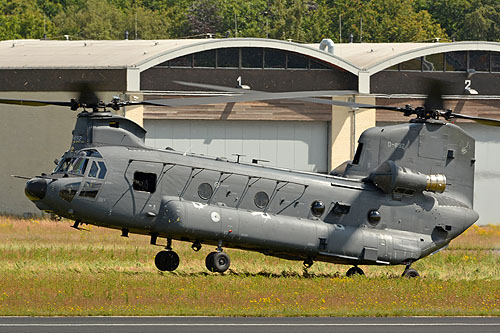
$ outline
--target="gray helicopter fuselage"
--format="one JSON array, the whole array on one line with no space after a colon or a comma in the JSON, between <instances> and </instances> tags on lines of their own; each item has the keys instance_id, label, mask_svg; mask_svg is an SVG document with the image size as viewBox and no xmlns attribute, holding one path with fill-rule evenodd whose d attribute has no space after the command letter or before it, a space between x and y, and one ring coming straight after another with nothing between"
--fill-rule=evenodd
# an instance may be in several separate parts
<instances>
[{"instance_id":1,"label":"gray helicopter fuselage","mask_svg":"<svg viewBox=\"0 0 500 333\"><path fill-rule=\"evenodd\" d=\"M150 148L140 144L120 145L98 144L72 153L73 159L80 155L81 172L57 172L30 182L45 182L47 187L42 198L31 198L39 208L80 222L158 237L257 251L268 255L297 260L311 259L337 263L366 264L408 264L439 250L477 221L478 215L472 208L472 200L468 192L473 165L460 177L449 170L462 170L472 163L474 141L454 125L418 123L385 128L386 134L374 134L378 129L368 130L360 140L364 147L357 160L336 176L302 172L231 161L223 159ZM422 189L418 179L436 173L443 174L458 185L451 184L443 194ZM437 148L425 150L426 130L435 135L441 131L446 141ZM459 145L468 144L467 156L454 150L455 135ZM393 163L385 168L375 169L387 161ZM425 160L427 154L434 159L432 164Z\"/></svg>"}]
</instances>

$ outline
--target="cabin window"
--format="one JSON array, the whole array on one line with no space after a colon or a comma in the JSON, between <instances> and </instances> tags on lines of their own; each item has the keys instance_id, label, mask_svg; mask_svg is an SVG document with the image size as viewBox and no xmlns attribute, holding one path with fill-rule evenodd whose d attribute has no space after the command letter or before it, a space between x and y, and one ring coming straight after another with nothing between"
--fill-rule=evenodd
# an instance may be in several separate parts
<instances>
[{"instance_id":1,"label":"cabin window","mask_svg":"<svg viewBox=\"0 0 500 333\"><path fill-rule=\"evenodd\" d=\"M317 217L321 216L324 212L325 211L325 207L324 203L320 200L315 200L311 205L311 214Z\"/></svg>"},{"instance_id":2,"label":"cabin window","mask_svg":"<svg viewBox=\"0 0 500 333\"><path fill-rule=\"evenodd\" d=\"M198 194L201 199L206 200L210 199L213 193L213 189L211 185L207 183L203 183L199 185L198 190Z\"/></svg>"},{"instance_id":3,"label":"cabin window","mask_svg":"<svg viewBox=\"0 0 500 333\"><path fill-rule=\"evenodd\" d=\"M149 173L141 172L138 171L134 173L133 188L134 190L138 191L142 191L152 193L154 193L156 189L156 185L157 175L153 173Z\"/></svg>"},{"instance_id":4,"label":"cabin window","mask_svg":"<svg viewBox=\"0 0 500 333\"><path fill-rule=\"evenodd\" d=\"M254 201L255 205L259 208L263 209L268 205L269 201L269 197L266 192L260 191L255 194Z\"/></svg>"}]
</instances>

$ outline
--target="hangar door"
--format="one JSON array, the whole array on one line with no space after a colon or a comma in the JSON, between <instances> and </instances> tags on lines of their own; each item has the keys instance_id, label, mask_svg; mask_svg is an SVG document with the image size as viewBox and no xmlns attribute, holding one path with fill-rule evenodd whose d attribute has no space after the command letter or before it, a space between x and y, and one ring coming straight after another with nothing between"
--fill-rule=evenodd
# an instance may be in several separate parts
<instances>
[{"instance_id":1,"label":"hangar door","mask_svg":"<svg viewBox=\"0 0 500 333\"><path fill-rule=\"evenodd\" d=\"M146 144L153 147L162 148L170 147L178 151L203 154L215 157L225 157L232 161L237 158L231 154L242 154L247 156L241 158L241 162L249 162L253 159L260 159L270 161L261 164L305 171L322 172L327 172L328 155L327 142L327 122L281 121L219 121L197 120L158 120L144 119L144 126L147 131Z\"/></svg>"}]
</instances>

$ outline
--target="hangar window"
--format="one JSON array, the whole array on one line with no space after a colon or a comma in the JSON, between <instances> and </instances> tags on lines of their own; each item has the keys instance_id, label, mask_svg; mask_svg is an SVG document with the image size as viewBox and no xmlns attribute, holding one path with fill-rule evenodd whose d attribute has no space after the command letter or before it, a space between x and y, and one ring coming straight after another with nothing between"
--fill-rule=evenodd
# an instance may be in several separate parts
<instances>
[{"instance_id":1,"label":"hangar window","mask_svg":"<svg viewBox=\"0 0 500 333\"><path fill-rule=\"evenodd\" d=\"M444 55L445 54L441 53L439 54L435 54L424 56L422 59L422 67L423 71L444 71Z\"/></svg>"},{"instance_id":2,"label":"hangar window","mask_svg":"<svg viewBox=\"0 0 500 333\"><path fill-rule=\"evenodd\" d=\"M489 52L485 51L470 51L469 54L469 67L470 69L474 69L476 71L489 72L490 68L490 56Z\"/></svg>"},{"instance_id":3,"label":"hangar window","mask_svg":"<svg viewBox=\"0 0 500 333\"><path fill-rule=\"evenodd\" d=\"M209 51L197 52L199 53L194 53L194 67L214 68L216 64L216 51L214 50L207 50Z\"/></svg>"},{"instance_id":4,"label":"hangar window","mask_svg":"<svg viewBox=\"0 0 500 333\"><path fill-rule=\"evenodd\" d=\"M467 52L465 51L459 51L455 52L450 52L446 53L446 71L466 71L467 69Z\"/></svg>"},{"instance_id":5,"label":"hangar window","mask_svg":"<svg viewBox=\"0 0 500 333\"><path fill-rule=\"evenodd\" d=\"M224 48L222 49L218 49L217 52L217 67L226 68L238 68L239 66L239 49L237 48Z\"/></svg>"},{"instance_id":6,"label":"hangar window","mask_svg":"<svg viewBox=\"0 0 500 333\"><path fill-rule=\"evenodd\" d=\"M287 68L292 69L307 69L308 67L309 60L304 56L298 54L292 53L288 53L287 56Z\"/></svg>"},{"instance_id":7,"label":"hangar window","mask_svg":"<svg viewBox=\"0 0 500 333\"><path fill-rule=\"evenodd\" d=\"M241 51L242 51L241 58L241 67L246 68L263 68L263 49L261 48L242 48Z\"/></svg>"},{"instance_id":8,"label":"hangar window","mask_svg":"<svg viewBox=\"0 0 500 333\"><path fill-rule=\"evenodd\" d=\"M318 69L323 70L328 69L330 68L323 63L318 61L310 60L310 69Z\"/></svg>"},{"instance_id":9,"label":"hangar window","mask_svg":"<svg viewBox=\"0 0 500 333\"><path fill-rule=\"evenodd\" d=\"M494 72L500 72L500 53L498 53L494 52L496 53L491 53L491 71Z\"/></svg>"},{"instance_id":10,"label":"hangar window","mask_svg":"<svg viewBox=\"0 0 500 333\"><path fill-rule=\"evenodd\" d=\"M169 66L172 67L182 67L180 68L192 67L193 59L192 61L193 55L194 54L189 54L191 55L187 55L180 57L174 59L169 61Z\"/></svg>"},{"instance_id":11,"label":"hangar window","mask_svg":"<svg viewBox=\"0 0 500 333\"><path fill-rule=\"evenodd\" d=\"M269 49L265 49L264 52L264 68L279 68L283 69L286 68L286 52L281 50Z\"/></svg>"},{"instance_id":12,"label":"hangar window","mask_svg":"<svg viewBox=\"0 0 500 333\"><path fill-rule=\"evenodd\" d=\"M136 171L134 174L133 187L134 190L139 191L149 192L150 193L154 193L156 189L156 185L157 175L153 173L148 173Z\"/></svg>"},{"instance_id":13,"label":"hangar window","mask_svg":"<svg viewBox=\"0 0 500 333\"><path fill-rule=\"evenodd\" d=\"M412 59L407 61L400 64L400 70L403 71L421 71L422 69L422 64L421 57L417 57L419 58Z\"/></svg>"},{"instance_id":14,"label":"hangar window","mask_svg":"<svg viewBox=\"0 0 500 333\"><path fill-rule=\"evenodd\" d=\"M268 48L246 47L240 48L224 48L199 52L179 57L162 63L155 67L184 68L238 68L261 69L293 69L330 70L331 66L325 63L294 52L288 52L283 50Z\"/></svg>"}]
</instances>

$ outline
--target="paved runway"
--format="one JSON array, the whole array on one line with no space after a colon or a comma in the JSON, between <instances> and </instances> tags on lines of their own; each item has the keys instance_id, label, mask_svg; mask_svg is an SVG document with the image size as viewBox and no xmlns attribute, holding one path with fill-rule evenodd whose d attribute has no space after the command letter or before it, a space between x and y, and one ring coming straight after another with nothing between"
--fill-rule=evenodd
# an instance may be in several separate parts
<instances>
[{"instance_id":1,"label":"paved runway","mask_svg":"<svg viewBox=\"0 0 500 333\"><path fill-rule=\"evenodd\" d=\"M500 332L500 318L462 317L401 317L379 318L316 318L312 317L302 318L254 318L210 317L0 317L0 332L70 332L74 333L99 332L135 333L140 332L201 332L205 333L240 332L345 332L426 332L452 333L465 332Z\"/></svg>"}]
</instances>

